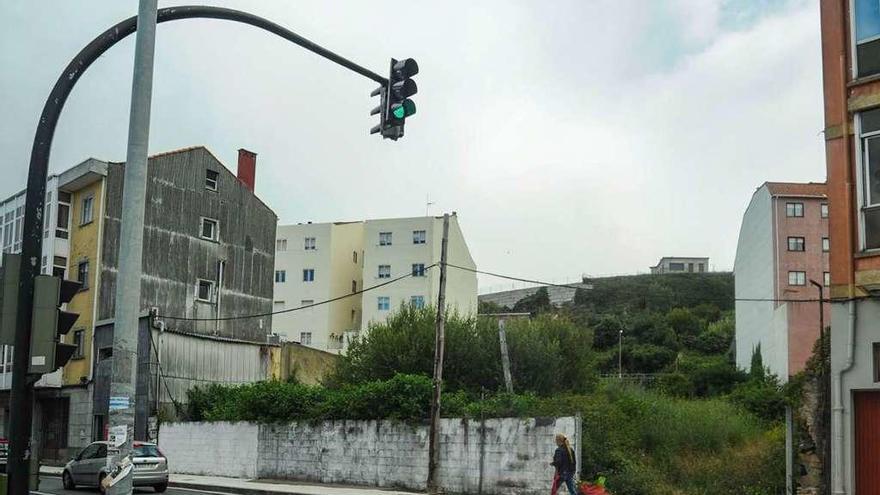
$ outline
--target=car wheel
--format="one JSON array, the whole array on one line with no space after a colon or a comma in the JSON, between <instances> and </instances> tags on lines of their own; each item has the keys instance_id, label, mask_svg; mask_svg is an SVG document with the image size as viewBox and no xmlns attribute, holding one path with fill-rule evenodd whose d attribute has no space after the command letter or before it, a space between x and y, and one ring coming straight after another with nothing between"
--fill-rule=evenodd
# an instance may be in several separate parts
<instances>
[{"instance_id":1,"label":"car wheel","mask_svg":"<svg viewBox=\"0 0 880 495\"><path fill-rule=\"evenodd\" d=\"M157 493L162 493L166 491L168 486L167 483L162 483L164 484L160 484L154 485L154 488Z\"/></svg>"},{"instance_id":2,"label":"car wheel","mask_svg":"<svg viewBox=\"0 0 880 495\"><path fill-rule=\"evenodd\" d=\"M64 471L62 475L62 482L64 489L69 490L75 490L76 486L71 475L69 471Z\"/></svg>"}]
</instances>

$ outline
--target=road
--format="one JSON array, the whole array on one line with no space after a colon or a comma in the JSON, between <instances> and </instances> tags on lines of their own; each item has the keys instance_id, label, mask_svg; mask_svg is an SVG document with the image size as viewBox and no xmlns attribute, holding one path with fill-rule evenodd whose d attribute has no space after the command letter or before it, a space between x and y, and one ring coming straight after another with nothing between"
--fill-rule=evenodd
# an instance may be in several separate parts
<instances>
[{"instance_id":1,"label":"road","mask_svg":"<svg viewBox=\"0 0 880 495\"><path fill-rule=\"evenodd\" d=\"M41 476L40 480L40 490L31 492L32 495L48 494L57 495L98 495L97 489L93 488L79 488L75 490L64 490L60 477L46 476ZM189 495L206 494L217 495L217 492L212 492L169 487L163 495ZM155 491L151 488L135 488L134 494L155 494Z\"/></svg>"}]
</instances>

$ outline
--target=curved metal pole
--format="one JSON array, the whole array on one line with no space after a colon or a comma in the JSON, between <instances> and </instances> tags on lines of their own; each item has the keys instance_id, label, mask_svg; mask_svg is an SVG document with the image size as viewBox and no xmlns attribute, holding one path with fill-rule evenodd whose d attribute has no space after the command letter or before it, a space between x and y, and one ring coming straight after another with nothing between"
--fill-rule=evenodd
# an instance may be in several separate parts
<instances>
[{"instance_id":1,"label":"curved metal pole","mask_svg":"<svg viewBox=\"0 0 880 495\"><path fill-rule=\"evenodd\" d=\"M39 275L49 156L56 127L63 107L74 86L88 67L112 46L136 31L137 17L133 16L120 22L97 37L81 50L68 65L56 82L44 106L36 130L29 167L25 205L21 273L19 284L11 395L9 471L9 495L28 495L28 452L31 433L33 385L37 378L26 374L30 352L31 311L33 302L34 278ZM387 79L324 48L273 22L255 15L231 9L207 6L179 6L158 9L157 23L194 18L220 19L243 23L268 31L385 86Z\"/></svg>"}]
</instances>

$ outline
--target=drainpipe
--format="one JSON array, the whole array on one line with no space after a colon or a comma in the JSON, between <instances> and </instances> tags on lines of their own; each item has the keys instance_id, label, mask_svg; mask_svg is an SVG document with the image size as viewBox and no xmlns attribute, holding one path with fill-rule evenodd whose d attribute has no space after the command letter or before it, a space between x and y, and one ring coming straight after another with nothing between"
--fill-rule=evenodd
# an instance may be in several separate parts
<instances>
[{"instance_id":1,"label":"drainpipe","mask_svg":"<svg viewBox=\"0 0 880 495\"><path fill-rule=\"evenodd\" d=\"M832 387L836 392L832 408L832 422L835 433L834 437L837 455L832 457L833 471L833 495L845 495L844 473L845 437L843 429L843 415L844 409L842 375L852 368L854 361L854 344L856 320L856 303L851 298L848 304L848 325L846 347L846 358L841 368L837 371L832 373Z\"/></svg>"},{"instance_id":2,"label":"drainpipe","mask_svg":"<svg viewBox=\"0 0 880 495\"><path fill-rule=\"evenodd\" d=\"M218 276L217 293L216 310L215 331L215 335L219 335L220 331L221 305L221 299L223 284L223 279L225 268L226 261L221 259L218 263Z\"/></svg>"}]
</instances>

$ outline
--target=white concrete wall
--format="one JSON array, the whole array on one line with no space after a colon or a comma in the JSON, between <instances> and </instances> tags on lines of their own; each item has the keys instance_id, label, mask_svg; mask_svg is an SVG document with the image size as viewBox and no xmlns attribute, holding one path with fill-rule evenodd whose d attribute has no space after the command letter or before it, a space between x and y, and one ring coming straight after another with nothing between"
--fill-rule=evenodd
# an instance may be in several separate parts
<instances>
[{"instance_id":1,"label":"white concrete wall","mask_svg":"<svg viewBox=\"0 0 880 495\"><path fill-rule=\"evenodd\" d=\"M735 283L735 298L740 299L773 299L775 292L775 246L771 196L764 185L755 192L743 217L734 265ZM737 301L735 305L736 335L736 364L743 369L749 370L753 351L760 343L764 364L781 377L787 377L787 340L780 339L778 326L780 315L776 314L775 303L764 301Z\"/></svg>"},{"instance_id":2,"label":"white concrete wall","mask_svg":"<svg viewBox=\"0 0 880 495\"><path fill-rule=\"evenodd\" d=\"M306 422L276 425L213 423L180 423L163 425L160 434L160 446L169 458L172 471L177 473L269 478L424 490L427 476L428 444L427 426L390 421L332 421L316 424ZM554 435L561 432L570 438L580 461L580 419L573 417L563 418L507 418L486 420L484 426L478 421L458 419L443 419L440 426L440 483L444 493L529 494L546 494L554 472L548 464L555 449ZM226 446L242 445L234 462L227 455ZM210 438L211 447L224 446L216 452L201 442ZM258 454L254 454L253 445L258 439ZM256 474L252 474L252 462L256 464Z\"/></svg>"},{"instance_id":3,"label":"white concrete wall","mask_svg":"<svg viewBox=\"0 0 880 495\"><path fill-rule=\"evenodd\" d=\"M177 473L246 478L253 478L257 476L259 425L250 423L238 422L194 423L166 423L161 425L159 433L159 447L168 459L170 472Z\"/></svg>"}]
</instances>

